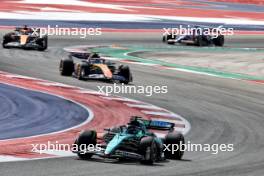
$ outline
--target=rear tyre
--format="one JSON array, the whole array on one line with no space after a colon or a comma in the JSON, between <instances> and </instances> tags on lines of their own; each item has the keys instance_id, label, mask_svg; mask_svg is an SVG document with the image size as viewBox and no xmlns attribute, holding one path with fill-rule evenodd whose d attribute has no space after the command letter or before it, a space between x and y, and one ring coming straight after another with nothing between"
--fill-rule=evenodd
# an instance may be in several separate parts
<instances>
[{"instance_id":1,"label":"rear tyre","mask_svg":"<svg viewBox=\"0 0 264 176\"><path fill-rule=\"evenodd\" d=\"M164 151L165 158L168 159L181 160L184 153L184 151L182 150L180 150L180 146L181 144L185 144L185 140L183 135L182 134L182 133L175 132L171 132L166 135L164 143L165 145L169 145L170 147L169 146L170 151L166 150L167 151ZM178 146L178 150L177 150L173 152L173 145L177 145ZM174 148L175 150L175 147Z\"/></svg>"},{"instance_id":2,"label":"rear tyre","mask_svg":"<svg viewBox=\"0 0 264 176\"><path fill-rule=\"evenodd\" d=\"M78 147L78 155L80 159L89 159L94 155L91 153L85 153L86 150L88 146L92 144L95 148L97 142L96 139L97 139L97 135L96 131L86 131L82 132L76 141L76 143Z\"/></svg>"},{"instance_id":3,"label":"rear tyre","mask_svg":"<svg viewBox=\"0 0 264 176\"><path fill-rule=\"evenodd\" d=\"M59 70L60 68L60 74L64 76L71 76L74 70L74 64L73 60L69 59L63 59L60 61L60 65Z\"/></svg>"},{"instance_id":4,"label":"rear tyre","mask_svg":"<svg viewBox=\"0 0 264 176\"><path fill-rule=\"evenodd\" d=\"M8 48L6 45L8 42L4 39L2 43L2 47L6 49Z\"/></svg>"},{"instance_id":5,"label":"rear tyre","mask_svg":"<svg viewBox=\"0 0 264 176\"><path fill-rule=\"evenodd\" d=\"M140 143L139 152L143 157L144 158L140 161L142 165L143 164L152 165L157 159L157 154L158 152L157 145L153 137L145 137L143 138L142 138Z\"/></svg>"},{"instance_id":6,"label":"rear tyre","mask_svg":"<svg viewBox=\"0 0 264 176\"><path fill-rule=\"evenodd\" d=\"M218 37L213 39L213 42L215 46L223 47L224 45L225 40L223 35L219 35Z\"/></svg>"},{"instance_id":7,"label":"rear tyre","mask_svg":"<svg viewBox=\"0 0 264 176\"><path fill-rule=\"evenodd\" d=\"M133 78L131 72L130 73L130 68L128 66L124 66L122 64L119 68L119 72L118 75L119 75L125 78L125 79L124 81L120 81L120 83L129 84L129 82L132 82Z\"/></svg>"},{"instance_id":8,"label":"rear tyre","mask_svg":"<svg viewBox=\"0 0 264 176\"><path fill-rule=\"evenodd\" d=\"M5 35L4 35L2 43L2 47L7 49L10 48L5 45L12 41L11 35L13 34L9 33Z\"/></svg>"}]
</instances>

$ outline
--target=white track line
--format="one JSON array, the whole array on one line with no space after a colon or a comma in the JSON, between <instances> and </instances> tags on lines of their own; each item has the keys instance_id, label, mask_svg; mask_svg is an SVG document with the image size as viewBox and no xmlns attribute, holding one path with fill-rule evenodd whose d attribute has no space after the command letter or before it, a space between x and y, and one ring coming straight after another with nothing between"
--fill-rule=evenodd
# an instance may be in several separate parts
<instances>
[{"instance_id":1,"label":"white track line","mask_svg":"<svg viewBox=\"0 0 264 176\"><path fill-rule=\"evenodd\" d=\"M154 115L168 117L175 118L179 118L179 115L169 112L163 112L149 111L141 111L144 113L148 115Z\"/></svg>"},{"instance_id":2,"label":"white track line","mask_svg":"<svg viewBox=\"0 0 264 176\"><path fill-rule=\"evenodd\" d=\"M85 90L76 90L77 93L85 94L89 94L96 95L106 96L107 95L98 91L88 90L83 89Z\"/></svg>"},{"instance_id":3,"label":"white track line","mask_svg":"<svg viewBox=\"0 0 264 176\"><path fill-rule=\"evenodd\" d=\"M35 80L39 80L37 78L27 77L28 76L17 75L7 74L1 73L3 77L4 76L10 78L15 78L24 79Z\"/></svg>"},{"instance_id":4,"label":"white track line","mask_svg":"<svg viewBox=\"0 0 264 176\"><path fill-rule=\"evenodd\" d=\"M76 87L68 85L61 83L47 82L38 82L37 84L48 86L62 87L69 88L74 88Z\"/></svg>"},{"instance_id":5,"label":"white track line","mask_svg":"<svg viewBox=\"0 0 264 176\"><path fill-rule=\"evenodd\" d=\"M156 110L164 110L164 109L153 105L145 104L135 104L123 103L126 105L133 108L149 109Z\"/></svg>"},{"instance_id":6,"label":"white track line","mask_svg":"<svg viewBox=\"0 0 264 176\"><path fill-rule=\"evenodd\" d=\"M75 156L77 155L71 152L72 151L57 150L42 150L40 151L35 151L35 153L43 154L47 154L56 156L56 157L60 156L58 157L64 157Z\"/></svg>"},{"instance_id":7,"label":"white track line","mask_svg":"<svg viewBox=\"0 0 264 176\"><path fill-rule=\"evenodd\" d=\"M139 104L139 101L127 98L119 97L104 96L101 96L101 98L109 100L123 101L126 102L138 102Z\"/></svg>"},{"instance_id":8,"label":"white track line","mask_svg":"<svg viewBox=\"0 0 264 176\"><path fill-rule=\"evenodd\" d=\"M16 161L20 161L31 160L27 158L22 158L11 156L4 155L0 155L0 162L10 162L14 161L12 162Z\"/></svg>"}]
</instances>

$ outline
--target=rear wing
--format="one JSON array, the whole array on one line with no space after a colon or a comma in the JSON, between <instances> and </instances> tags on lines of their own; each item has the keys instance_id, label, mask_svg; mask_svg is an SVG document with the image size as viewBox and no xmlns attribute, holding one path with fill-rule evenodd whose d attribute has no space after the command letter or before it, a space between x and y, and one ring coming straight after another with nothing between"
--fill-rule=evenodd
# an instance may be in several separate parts
<instances>
[{"instance_id":1,"label":"rear wing","mask_svg":"<svg viewBox=\"0 0 264 176\"><path fill-rule=\"evenodd\" d=\"M147 129L165 130L173 130L175 125L174 123L164 121L156 120L145 120L141 119L146 126Z\"/></svg>"},{"instance_id":2,"label":"rear wing","mask_svg":"<svg viewBox=\"0 0 264 176\"><path fill-rule=\"evenodd\" d=\"M70 55L76 58L81 59L87 59L90 55L92 53L86 52L70 52Z\"/></svg>"},{"instance_id":3,"label":"rear wing","mask_svg":"<svg viewBox=\"0 0 264 176\"><path fill-rule=\"evenodd\" d=\"M99 55L97 53L88 51L76 50L72 49L74 50L66 50L69 54L69 55L74 57L78 59L82 59L85 60L89 58L89 57L94 55L95 54ZM99 58L99 56L95 57L92 58Z\"/></svg>"},{"instance_id":4,"label":"rear wing","mask_svg":"<svg viewBox=\"0 0 264 176\"><path fill-rule=\"evenodd\" d=\"M65 50L68 54L69 55L74 57L78 59L86 59L90 56L91 52L92 51L90 51L86 48L64 48L64 52Z\"/></svg>"}]
</instances>

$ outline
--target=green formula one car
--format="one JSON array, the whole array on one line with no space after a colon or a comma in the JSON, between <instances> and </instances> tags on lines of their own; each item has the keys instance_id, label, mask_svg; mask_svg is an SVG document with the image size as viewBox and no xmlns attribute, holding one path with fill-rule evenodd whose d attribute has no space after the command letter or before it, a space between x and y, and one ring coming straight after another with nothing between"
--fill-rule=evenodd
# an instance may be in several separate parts
<instances>
[{"instance_id":1,"label":"green formula one car","mask_svg":"<svg viewBox=\"0 0 264 176\"><path fill-rule=\"evenodd\" d=\"M97 140L97 131L85 131L80 134L74 143L79 147L77 151L73 151L82 159L90 159L94 155L104 158L109 158L122 160L126 159L133 160L137 160L144 164L150 164L167 159L175 159L179 160L182 158L184 151L172 149L173 145L177 145L184 144L184 136L180 133L174 131L174 123L167 122L163 121L153 120L146 120L139 117L132 117L130 121L127 125L117 127L109 129L105 129L105 132L102 140ZM157 130L168 131L166 137L159 137L150 130ZM100 150L88 150L88 146L96 146L100 143ZM86 146L85 148L80 146Z\"/></svg>"}]
</instances>

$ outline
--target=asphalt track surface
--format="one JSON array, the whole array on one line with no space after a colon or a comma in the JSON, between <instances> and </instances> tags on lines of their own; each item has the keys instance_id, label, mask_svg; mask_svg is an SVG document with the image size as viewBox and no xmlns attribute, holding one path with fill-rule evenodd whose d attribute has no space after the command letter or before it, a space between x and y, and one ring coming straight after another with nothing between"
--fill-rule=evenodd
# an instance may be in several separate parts
<instances>
[{"instance_id":1,"label":"asphalt track surface","mask_svg":"<svg viewBox=\"0 0 264 176\"><path fill-rule=\"evenodd\" d=\"M134 85L167 85L169 90L167 94L154 95L151 97L147 97L140 95L122 95L132 98L151 103L175 112L186 118L191 123L192 127L191 131L187 134L186 139L193 143L224 144L230 143L234 144L234 152L220 152L214 155L209 152L186 152L182 161L168 161L157 164L153 166L146 166L133 162L118 162L99 159L96 158L91 161L84 161L74 157L20 162L4 163L0 164L0 176L27 176L31 175L38 176L99 176L138 175L167 176L171 175L192 176L260 176L264 175L264 152L263 148L264 140L264 131L263 127L264 121L264 90L262 85L237 80L225 79L175 71L163 70L156 68L137 65L130 65L134 75ZM75 45L100 44L106 45L108 44L161 45L160 38L144 34L140 35L126 34L119 34L115 33L90 40L83 40L75 38L51 38L49 42L49 48L47 52L27 51L15 49L0 49L0 70L59 82L91 89L97 90L97 85L110 85L105 83L90 81L79 81L70 77L60 77L58 69L59 60L63 54L63 47Z\"/></svg>"},{"instance_id":2,"label":"asphalt track surface","mask_svg":"<svg viewBox=\"0 0 264 176\"><path fill-rule=\"evenodd\" d=\"M8 85L4 84L0 84L0 121L1 119L0 128L0 140L10 139L17 138L40 135L59 131L73 127L78 125L85 121L89 116L89 114L86 109L81 106L70 101L53 95L37 92L15 87ZM63 121L65 123L60 123Z\"/></svg>"}]
</instances>

